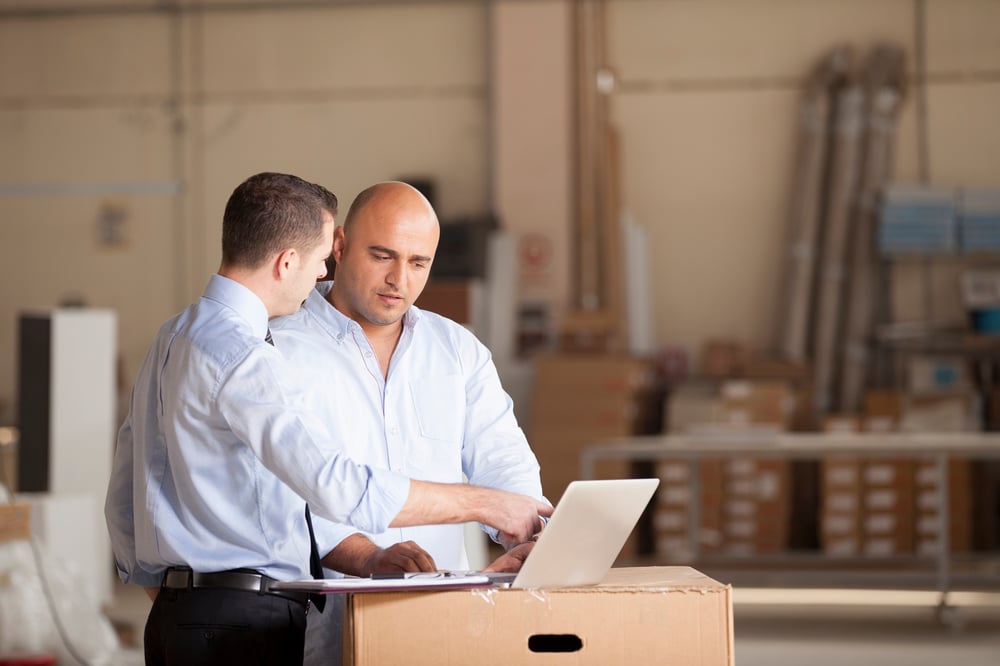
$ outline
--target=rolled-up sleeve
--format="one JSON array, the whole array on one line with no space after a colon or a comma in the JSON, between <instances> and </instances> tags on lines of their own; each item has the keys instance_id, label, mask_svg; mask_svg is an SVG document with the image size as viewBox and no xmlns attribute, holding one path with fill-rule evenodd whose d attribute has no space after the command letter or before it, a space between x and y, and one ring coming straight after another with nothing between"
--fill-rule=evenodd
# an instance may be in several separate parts
<instances>
[{"instance_id":1,"label":"rolled-up sleeve","mask_svg":"<svg viewBox=\"0 0 1000 666\"><path fill-rule=\"evenodd\" d=\"M217 402L236 436L248 444L263 465L308 502L312 512L326 519L347 524L365 532L383 532L402 509L410 490L409 478L401 474L360 464L339 453L334 434L303 407L304 401L299 398L300 391L280 370L281 357L273 357L265 350L251 350L250 357L235 365L233 371L218 387Z\"/></svg>"}]
</instances>

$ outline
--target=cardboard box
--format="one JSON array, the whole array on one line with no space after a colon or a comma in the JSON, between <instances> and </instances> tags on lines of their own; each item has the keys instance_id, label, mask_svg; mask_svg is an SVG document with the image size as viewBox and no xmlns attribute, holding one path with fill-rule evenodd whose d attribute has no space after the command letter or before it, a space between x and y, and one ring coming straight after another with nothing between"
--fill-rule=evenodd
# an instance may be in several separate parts
<instances>
[{"instance_id":1,"label":"cardboard box","mask_svg":"<svg viewBox=\"0 0 1000 666\"><path fill-rule=\"evenodd\" d=\"M807 383L811 380L810 367L805 362L765 356L755 355L746 362L743 374L745 378L755 380L777 380L800 384Z\"/></svg>"},{"instance_id":2,"label":"cardboard box","mask_svg":"<svg viewBox=\"0 0 1000 666\"><path fill-rule=\"evenodd\" d=\"M529 439L534 453L540 465L544 492L550 501L556 502L569 482L581 478L581 453L587 446L606 443L616 437L624 436L620 429L612 428L606 430L597 428L583 429L572 427L562 428L534 428ZM627 460L601 459L596 462L593 472L594 478L629 478L631 463Z\"/></svg>"},{"instance_id":3,"label":"cardboard box","mask_svg":"<svg viewBox=\"0 0 1000 666\"><path fill-rule=\"evenodd\" d=\"M719 378L730 378L742 375L746 364L748 354L746 349L741 343L730 340L708 340L703 344L700 359L701 374L706 377Z\"/></svg>"},{"instance_id":4,"label":"cardboard box","mask_svg":"<svg viewBox=\"0 0 1000 666\"><path fill-rule=\"evenodd\" d=\"M591 355L575 354L556 354L539 357L536 362L535 393L570 389L574 395L584 392L600 393L615 392L630 392L654 389L656 380L655 369L651 359L646 357L610 354Z\"/></svg>"},{"instance_id":5,"label":"cardboard box","mask_svg":"<svg viewBox=\"0 0 1000 666\"><path fill-rule=\"evenodd\" d=\"M796 409L796 394L786 382L774 381L727 380L723 383L720 390L726 422L739 425L750 424L773 424L782 429L790 429Z\"/></svg>"},{"instance_id":6,"label":"cardboard box","mask_svg":"<svg viewBox=\"0 0 1000 666\"><path fill-rule=\"evenodd\" d=\"M970 391L930 396L910 396L904 406L898 428L905 432L960 432L981 430L981 421L978 395Z\"/></svg>"},{"instance_id":7,"label":"cardboard box","mask_svg":"<svg viewBox=\"0 0 1000 666\"><path fill-rule=\"evenodd\" d=\"M864 399L864 418L887 418L894 424L898 423L902 415L904 400L903 394L899 391L876 389L866 391Z\"/></svg>"},{"instance_id":8,"label":"cardboard box","mask_svg":"<svg viewBox=\"0 0 1000 666\"><path fill-rule=\"evenodd\" d=\"M26 503L16 503L14 504L0 504L0 543L19 540L29 540L31 535L30 520L31 506Z\"/></svg>"},{"instance_id":9,"label":"cardboard box","mask_svg":"<svg viewBox=\"0 0 1000 666\"><path fill-rule=\"evenodd\" d=\"M484 300L484 286L481 280L437 279L427 283L416 303L419 308L439 314L471 328L476 329L477 319L476 314L477 302Z\"/></svg>"},{"instance_id":10,"label":"cardboard box","mask_svg":"<svg viewBox=\"0 0 1000 666\"><path fill-rule=\"evenodd\" d=\"M552 390L545 393L537 392L533 397L531 408L531 429L558 426L567 426L579 429L592 427L610 429L619 434L643 434L659 430L661 405L658 397L648 392L616 393L570 392L566 390Z\"/></svg>"},{"instance_id":11,"label":"cardboard box","mask_svg":"<svg viewBox=\"0 0 1000 666\"><path fill-rule=\"evenodd\" d=\"M862 480L864 463L860 458L837 456L823 459L821 463L820 542L823 552L833 557L853 556L860 553L862 539L861 532L863 484Z\"/></svg>"},{"instance_id":12,"label":"cardboard box","mask_svg":"<svg viewBox=\"0 0 1000 666\"><path fill-rule=\"evenodd\" d=\"M921 356L914 356L909 359L908 366L908 391L912 394L931 394L943 392L966 391L970 390L972 386L967 368L968 360L961 357Z\"/></svg>"},{"instance_id":13,"label":"cardboard box","mask_svg":"<svg viewBox=\"0 0 1000 666\"><path fill-rule=\"evenodd\" d=\"M652 523L654 538L653 548L660 557L674 562L694 557L696 552L702 554L718 552L724 540L723 528L724 498L724 461L716 459L702 459L698 465L698 506L699 524L696 533L697 543L691 543L689 531L692 504L691 463L685 460L662 460L657 462L653 472L662 480L655 497L655 507Z\"/></svg>"},{"instance_id":14,"label":"cardboard box","mask_svg":"<svg viewBox=\"0 0 1000 666\"><path fill-rule=\"evenodd\" d=\"M685 433L690 432L700 426L724 422L725 416L721 397L716 384L694 383L687 383L674 388L668 395L664 403L665 424L668 431L674 433Z\"/></svg>"},{"instance_id":15,"label":"cardboard box","mask_svg":"<svg viewBox=\"0 0 1000 666\"><path fill-rule=\"evenodd\" d=\"M949 548L951 552L967 552L972 550L974 505L972 488L973 484L972 462L966 459L951 459L948 463L948 496ZM939 469L933 462L921 460L915 463L915 496L916 550L918 554L936 553L940 549L939 537L941 513Z\"/></svg>"},{"instance_id":16,"label":"cardboard box","mask_svg":"<svg viewBox=\"0 0 1000 666\"><path fill-rule=\"evenodd\" d=\"M349 598L345 625L344 664L351 666L382 666L388 664L455 666L469 664L507 666L514 664L573 664L577 666L616 664L721 666L734 665L732 598L730 588L688 567L612 568L604 582L596 586L557 588L539 590L477 589L434 592L390 592L355 594Z\"/></svg>"}]
</instances>

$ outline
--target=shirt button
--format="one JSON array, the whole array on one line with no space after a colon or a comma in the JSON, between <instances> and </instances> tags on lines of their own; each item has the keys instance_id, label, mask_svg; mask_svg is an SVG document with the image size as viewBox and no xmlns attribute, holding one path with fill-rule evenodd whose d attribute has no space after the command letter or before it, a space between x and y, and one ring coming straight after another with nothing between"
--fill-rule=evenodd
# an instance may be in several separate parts
<instances>
[{"instance_id":1,"label":"shirt button","mask_svg":"<svg viewBox=\"0 0 1000 666\"><path fill-rule=\"evenodd\" d=\"M366 358L370 358L372 357L372 353L370 352L365 352L365 354L364 354Z\"/></svg>"}]
</instances>

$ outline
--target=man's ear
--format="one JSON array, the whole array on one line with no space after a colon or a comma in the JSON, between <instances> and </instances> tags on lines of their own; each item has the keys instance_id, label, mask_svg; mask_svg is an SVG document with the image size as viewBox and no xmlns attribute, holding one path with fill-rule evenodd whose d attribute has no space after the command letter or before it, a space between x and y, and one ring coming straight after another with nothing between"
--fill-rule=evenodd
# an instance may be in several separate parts
<instances>
[{"instance_id":1,"label":"man's ear","mask_svg":"<svg viewBox=\"0 0 1000 666\"><path fill-rule=\"evenodd\" d=\"M288 248L279 252L274 261L274 276L278 279L284 279L296 267L300 258L297 252L294 248Z\"/></svg>"},{"instance_id":2,"label":"man's ear","mask_svg":"<svg viewBox=\"0 0 1000 666\"><path fill-rule=\"evenodd\" d=\"M336 263L340 263L346 246L346 237L343 226L334 228L333 247L331 255L331 259Z\"/></svg>"}]
</instances>

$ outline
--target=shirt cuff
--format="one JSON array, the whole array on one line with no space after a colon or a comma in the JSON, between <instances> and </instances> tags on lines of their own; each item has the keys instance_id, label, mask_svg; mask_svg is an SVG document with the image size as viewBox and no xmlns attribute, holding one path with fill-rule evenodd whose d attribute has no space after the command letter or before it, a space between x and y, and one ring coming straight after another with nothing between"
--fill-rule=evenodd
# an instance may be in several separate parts
<instances>
[{"instance_id":1,"label":"shirt cuff","mask_svg":"<svg viewBox=\"0 0 1000 666\"><path fill-rule=\"evenodd\" d=\"M378 534L387 530L390 524L401 511L407 500L410 489L410 479L398 473L372 467L366 492L360 503L351 514L350 522L354 527L373 534Z\"/></svg>"}]
</instances>

